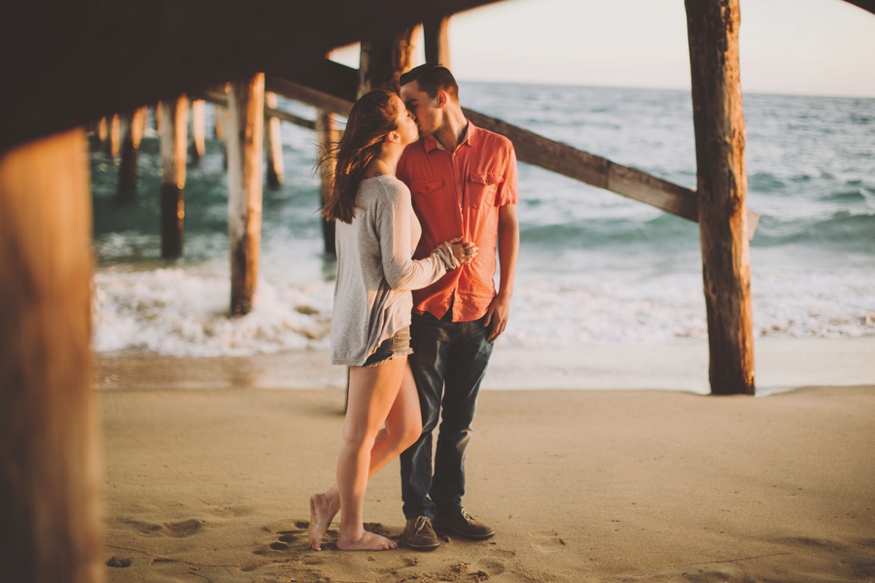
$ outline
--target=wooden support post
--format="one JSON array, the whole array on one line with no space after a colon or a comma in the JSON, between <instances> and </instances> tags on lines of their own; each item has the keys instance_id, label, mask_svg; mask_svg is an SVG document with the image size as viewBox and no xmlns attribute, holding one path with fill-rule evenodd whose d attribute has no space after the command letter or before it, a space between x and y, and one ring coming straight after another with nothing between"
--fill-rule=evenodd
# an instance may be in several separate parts
<instances>
[{"instance_id":1,"label":"wooden support post","mask_svg":"<svg viewBox=\"0 0 875 583\"><path fill-rule=\"evenodd\" d=\"M319 169L321 181L321 187L320 206L324 204L329 192L333 175L336 167L336 157L331 148L339 141L340 133L337 127L335 114L323 110L317 110L316 129L320 154L325 153L326 155L320 155ZM323 219L322 226L325 254L330 257L336 257L335 234L335 221Z\"/></svg>"},{"instance_id":2,"label":"wooden support post","mask_svg":"<svg viewBox=\"0 0 875 583\"><path fill-rule=\"evenodd\" d=\"M205 111L205 104L204 100L198 99L191 100L191 108L192 118L191 122L192 132L191 157L192 165L198 165L205 152L205 134L206 130Z\"/></svg>"},{"instance_id":3,"label":"wooden support post","mask_svg":"<svg viewBox=\"0 0 875 583\"><path fill-rule=\"evenodd\" d=\"M102 482L97 444L99 428L91 379L91 337L92 215L85 132L79 129L23 145L0 157L0 364L0 559L3 581L87 583L103 581L100 493Z\"/></svg>"},{"instance_id":4,"label":"wooden support post","mask_svg":"<svg viewBox=\"0 0 875 583\"><path fill-rule=\"evenodd\" d=\"M250 78L232 82L228 97L228 124L227 141L228 163L229 219L229 235L231 250L231 315L244 315L252 311L257 281L261 234L262 200L262 156L264 116L264 74L260 73Z\"/></svg>"},{"instance_id":5,"label":"wooden support post","mask_svg":"<svg viewBox=\"0 0 875 583\"><path fill-rule=\"evenodd\" d=\"M385 87L398 87L400 75L411 68L413 55L414 35L418 28L412 27L400 32L362 41L361 45L359 86L358 93L359 98L370 90Z\"/></svg>"},{"instance_id":6,"label":"wooden support post","mask_svg":"<svg viewBox=\"0 0 875 583\"><path fill-rule=\"evenodd\" d=\"M121 158L116 199L120 202L127 202L136 198L137 190L137 177L138 155L140 144L145 127L147 107L140 107L132 114L126 114L122 122L125 129L121 147Z\"/></svg>"},{"instance_id":7,"label":"wooden support post","mask_svg":"<svg viewBox=\"0 0 875 583\"><path fill-rule=\"evenodd\" d=\"M107 120L105 116L100 119L98 126L97 133L101 145L105 143L107 139L108 135L107 124Z\"/></svg>"},{"instance_id":8,"label":"wooden support post","mask_svg":"<svg viewBox=\"0 0 875 583\"><path fill-rule=\"evenodd\" d=\"M277 117L269 116L265 133L266 145L268 185L272 188L277 188L284 183L284 169L282 155L281 128L280 121ZM276 109L278 104L276 92L265 92L265 103L268 108Z\"/></svg>"},{"instance_id":9,"label":"wooden support post","mask_svg":"<svg viewBox=\"0 0 875 583\"><path fill-rule=\"evenodd\" d=\"M105 143L105 150L106 154L114 158L119 155L120 147L120 119L117 113L110 118L108 125L108 139Z\"/></svg>"},{"instance_id":10,"label":"wooden support post","mask_svg":"<svg viewBox=\"0 0 875 583\"><path fill-rule=\"evenodd\" d=\"M215 104L213 108L214 112L214 137L219 140L224 140L224 130L226 111L224 107Z\"/></svg>"},{"instance_id":11,"label":"wooden support post","mask_svg":"<svg viewBox=\"0 0 875 583\"><path fill-rule=\"evenodd\" d=\"M186 157L188 102L187 96L182 96L176 100L162 103L161 112L162 121L161 146L163 165L161 196L161 221L162 257L168 259L179 258L183 253L184 201L184 191L186 175Z\"/></svg>"},{"instance_id":12,"label":"wooden support post","mask_svg":"<svg viewBox=\"0 0 875 583\"><path fill-rule=\"evenodd\" d=\"M426 63L431 64L440 64L447 68L451 68L450 61L449 36L448 32L450 15L442 18L425 21L423 24L423 31L425 50Z\"/></svg>"},{"instance_id":13,"label":"wooden support post","mask_svg":"<svg viewBox=\"0 0 875 583\"><path fill-rule=\"evenodd\" d=\"M691 68L693 109L696 147L698 208L710 350L710 381L712 394L755 394L752 315L750 291L750 260L748 240L746 236L746 197L747 181L744 156L745 130L740 83L738 40L740 20L739 0L685 0Z\"/></svg>"}]
</instances>

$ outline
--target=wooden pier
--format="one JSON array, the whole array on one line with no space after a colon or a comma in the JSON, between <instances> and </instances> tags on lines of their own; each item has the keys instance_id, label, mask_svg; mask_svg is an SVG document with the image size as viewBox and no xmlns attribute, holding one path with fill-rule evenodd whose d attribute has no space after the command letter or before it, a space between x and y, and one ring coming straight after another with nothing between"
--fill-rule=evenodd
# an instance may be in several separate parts
<instances>
[{"instance_id":1,"label":"wooden pier","mask_svg":"<svg viewBox=\"0 0 875 583\"><path fill-rule=\"evenodd\" d=\"M146 3L121 3L108 12L102 4L62 3L47 11L41 3L19 3L19 16L0 23L0 34L9 47L29 47L35 38L45 39L45 50L4 51L0 58L5 86L0 102L8 114L0 138L0 347L0 540L0 569L9 580L25 583L88 583L102 581L98 431L91 374L91 202L83 126L100 119L101 137L112 156L120 155L120 112L133 112L158 101L164 175L161 191L162 256L172 258L182 255L188 97L208 100L228 109L227 122L217 114L215 131L227 140L232 274L231 314L247 314L255 301L260 233L264 115L317 129L323 144L335 132L333 116L347 114L353 100L365 88L392 81L408 62L413 28L423 22L427 60L448 63L447 17L494 0L386 0L378 13L369 3L253 1L243 11L238 0L156 0ZM699 223L711 354L710 375L712 394L753 394L755 386L751 321L749 239L755 217L746 210L744 127L738 65L739 0L686 0L692 79L698 177L695 192L470 110L465 113L477 124L513 139L519 159L649 204ZM135 183L136 121L129 121L121 151L126 169L118 196L128 198ZM304 120L265 103L265 90L318 107L318 119ZM360 71L324 59L328 50L362 40L367 53ZM874 14L875 0L846 0ZM137 34L105 34L127 29L136 22ZM203 127L197 120L193 133L199 141ZM231 80L230 91L215 91Z\"/></svg>"}]
</instances>

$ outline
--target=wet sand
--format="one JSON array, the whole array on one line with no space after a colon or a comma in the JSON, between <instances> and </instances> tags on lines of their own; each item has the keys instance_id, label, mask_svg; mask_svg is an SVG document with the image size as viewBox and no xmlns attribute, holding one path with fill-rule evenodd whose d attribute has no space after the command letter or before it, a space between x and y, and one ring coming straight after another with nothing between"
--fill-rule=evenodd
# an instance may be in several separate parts
<instances>
[{"instance_id":1,"label":"wet sand","mask_svg":"<svg viewBox=\"0 0 875 583\"><path fill-rule=\"evenodd\" d=\"M729 582L875 581L875 386L811 387L765 397L711 397L676 391L484 390L468 455L467 510L498 530L494 539L480 543L449 537L435 553L418 553L405 548L379 553L348 553L335 550L336 521L321 553L307 548L308 496L332 483L340 439L344 393L337 389L274 390L251 387L242 361L207 359L138 359L129 357L100 360L98 384L104 435L107 573L109 581L260 581L430 582L447 581L545 582L601 581ZM398 537L403 525L397 460L371 480L364 513L374 531ZM300 370L318 380L318 365L308 373L303 359Z\"/></svg>"}]
</instances>

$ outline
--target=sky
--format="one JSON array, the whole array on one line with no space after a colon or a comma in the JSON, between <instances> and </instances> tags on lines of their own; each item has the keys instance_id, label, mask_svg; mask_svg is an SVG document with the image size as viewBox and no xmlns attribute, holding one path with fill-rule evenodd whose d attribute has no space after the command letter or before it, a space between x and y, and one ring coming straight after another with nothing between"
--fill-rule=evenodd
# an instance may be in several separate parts
<instances>
[{"instance_id":1,"label":"sky","mask_svg":"<svg viewBox=\"0 0 875 583\"><path fill-rule=\"evenodd\" d=\"M690 89L690 77L684 0L509 0L454 15L450 22L451 69L459 80L627 87ZM765 93L875 97L875 15L841 0L741 0L740 56L742 91ZM358 47L352 46L335 51L335 60L358 67ZM418 54L416 64L424 59Z\"/></svg>"}]
</instances>

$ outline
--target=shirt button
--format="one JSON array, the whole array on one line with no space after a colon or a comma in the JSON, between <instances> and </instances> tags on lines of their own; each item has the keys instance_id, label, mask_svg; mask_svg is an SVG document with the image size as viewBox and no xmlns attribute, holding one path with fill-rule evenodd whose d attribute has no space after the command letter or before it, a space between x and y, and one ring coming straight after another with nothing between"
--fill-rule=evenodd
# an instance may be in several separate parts
<instances>
[{"instance_id":1,"label":"shirt button","mask_svg":"<svg viewBox=\"0 0 875 583\"><path fill-rule=\"evenodd\" d=\"M456 180L456 183L459 184L460 182L460 180Z\"/></svg>"}]
</instances>

